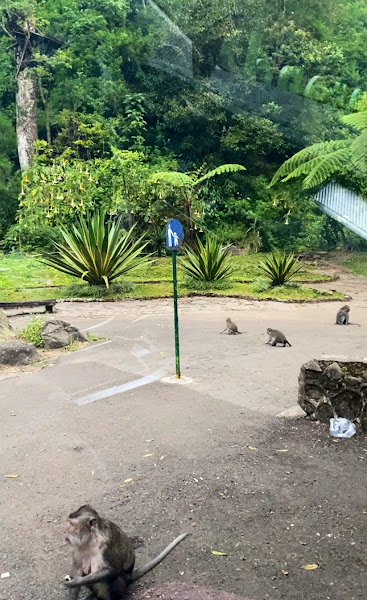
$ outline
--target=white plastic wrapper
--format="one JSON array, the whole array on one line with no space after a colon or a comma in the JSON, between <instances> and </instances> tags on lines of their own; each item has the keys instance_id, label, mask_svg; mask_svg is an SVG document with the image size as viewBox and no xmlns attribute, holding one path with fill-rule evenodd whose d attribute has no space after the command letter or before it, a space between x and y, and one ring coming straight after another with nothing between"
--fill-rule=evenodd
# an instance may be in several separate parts
<instances>
[{"instance_id":1,"label":"white plastic wrapper","mask_svg":"<svg viewBox=\"0 0 367 600\"><path fill-rule=\"evenodd\" d=\"M336 438L350 438L355 435L356 431L356 425L349 420L345 418L337 417L339 418L331 418L329 424L329 430L331 435Z\"/></svg>"}]
</instances>

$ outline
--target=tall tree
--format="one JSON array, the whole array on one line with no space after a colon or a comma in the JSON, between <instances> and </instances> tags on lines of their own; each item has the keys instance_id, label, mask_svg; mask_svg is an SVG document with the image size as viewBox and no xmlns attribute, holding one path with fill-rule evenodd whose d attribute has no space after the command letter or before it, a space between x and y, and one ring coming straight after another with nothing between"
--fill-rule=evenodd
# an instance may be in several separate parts
<instances>
[{"instance_id":1,"label":"tall tree","mask_svg":"<svg viewBox=\"0 0 367 600\"><path fill-rule=\"evenodd\" d=\"M35 17L35 0L25 0L20 2L11 0L6 0L1 10L2 24L3 31L7 34L11 41L16 57L16 77L17 81L16 104L16 127L18 143L18 151L19 163L22 170L27 169L32 163L34 155L34 144L38 137L37 122L37 82L34 69L37 64L36 54L45 49L54 47L58 45L56 40L46 36L38 29Z\"/></svg>"}]
</instances>

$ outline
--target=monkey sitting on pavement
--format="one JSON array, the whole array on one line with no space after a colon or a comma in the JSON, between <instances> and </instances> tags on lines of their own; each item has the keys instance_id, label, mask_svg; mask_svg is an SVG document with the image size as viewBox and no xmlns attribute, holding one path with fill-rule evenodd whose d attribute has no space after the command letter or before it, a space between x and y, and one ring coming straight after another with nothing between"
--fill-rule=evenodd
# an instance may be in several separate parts
<instances>
[{"instance_id":1,"label":"monkey sitting on pavement","mask_svg":"<svg viewBox=\"0 0 367 600\"><path fill-rule=\"evenodd\" d=\"M334 324L343 325L348 325L349 321L349 314L350 308L348 305L344 305L346 306L341 307L338 312L336 316L336 323Z\"/></svg>"},{"instance_id":2,"label":"monkey sitting on pavement","mask_svg":"<svg viewBox=\"0 0 367 600\"><path fill-rule=\"evenodd\" d=\"M224 330L220 333L225 333L223 332L228 331L228 334L234 335L237 334L242 334L242 332L239 332L236 324L229 318L227 318L226 321L226 326Z\"/></svg>"},{"instance_id":3,"label":"monkey sitting on pavement","mask_svg":"<svg viewBox=\"0 0 367 600\"><path fill-rule=\"evenodd\" d=\"M278 343L283 345L284 348L287 344L291 346L285 335L281 332L277 330L268 327L267 331L269 338L266 344L270 344L272 346L276 346Z\"/></svg>"},{"instance_id":4,"label":"monkey sitting on pavement","mask_svg":"<svg viewBox=\"0 0 367 600\"><path fill-rule=\"evenodd\" d=\"M91 593L87 600L122 600L127 590L128 586L138 580L160 563L176 545L182 541L188 534L183 534L178 537L157 556L140 568L134 570L135 560L135 554L130 538L114 522L101 517L90 505L85 505L69 515L65 538L72 547L72 576L64 577L64 584L69 590L69 600L77 600L82 586L86 586Z\"/></svg>"},{"instance_id":5,"label":"monkey sitting on pavement","mask_svg":"<svg viewBox=\"0 0 367 600\"><path fill-rule=\"evenodd\" d=\"M362 325L358 324L349 322L349 315L350 309L349 305L344 305L344 306L340 308L336 316L336 323L334 324L343 325L355 325L360 327Z\"/></svg>"}]
</instances>

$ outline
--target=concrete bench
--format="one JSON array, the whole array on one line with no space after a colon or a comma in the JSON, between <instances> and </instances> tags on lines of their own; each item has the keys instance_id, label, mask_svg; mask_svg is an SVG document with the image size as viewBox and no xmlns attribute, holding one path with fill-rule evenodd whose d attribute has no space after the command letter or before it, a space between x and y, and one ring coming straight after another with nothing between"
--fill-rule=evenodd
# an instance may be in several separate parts
<instances>
[{"instance_id":1,"label":"concrete bench","mask_svg":"<svg viewBox=\"0 0 367 600\"><path fill-rule=\"evenodd\" d=\"M40 307L44 306L47 313L52 313L56 302L55 298L50 300L45 300L27 301L5 302L0 302L0 309L4 309L25 308L33 308Z\"/></svg>"}]
</instances>

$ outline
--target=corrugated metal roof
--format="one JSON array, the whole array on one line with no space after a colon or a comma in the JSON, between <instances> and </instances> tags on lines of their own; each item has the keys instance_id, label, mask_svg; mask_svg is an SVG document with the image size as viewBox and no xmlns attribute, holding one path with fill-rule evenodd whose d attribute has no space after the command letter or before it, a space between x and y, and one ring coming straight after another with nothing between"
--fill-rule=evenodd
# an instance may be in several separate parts
<instances>
[{"instance_id":1,"label":"corrugated metal roof","mask_svg":"<svg viewBox=\"0 0 367 600\"><path fill-rule=\"evenodd\" d=\"M334 183L329 183L313 197L319 206L321 210L358 235L367 240L367 200L363 198L353 191L349 190L338 184Z\"/></svg>"}]
</instances>

